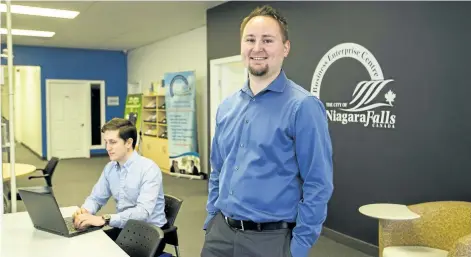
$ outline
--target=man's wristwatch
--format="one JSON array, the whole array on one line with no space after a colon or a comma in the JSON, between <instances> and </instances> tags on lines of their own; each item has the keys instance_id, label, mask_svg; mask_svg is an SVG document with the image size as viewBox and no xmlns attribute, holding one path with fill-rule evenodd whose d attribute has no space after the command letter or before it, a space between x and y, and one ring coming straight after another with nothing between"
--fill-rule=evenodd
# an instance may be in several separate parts
<instances>
[{"instance_id":1,"label":"man's wristwatch","mask_svg":"<svg viewBox=\"0 0 471 257\"><path fill-rule=\"evenodd\" d=\"M111 215L109 214L104 214L102 217L105 222L105 225L109 225L110 219L111 219Z\"/></svg>"}]
</instances>

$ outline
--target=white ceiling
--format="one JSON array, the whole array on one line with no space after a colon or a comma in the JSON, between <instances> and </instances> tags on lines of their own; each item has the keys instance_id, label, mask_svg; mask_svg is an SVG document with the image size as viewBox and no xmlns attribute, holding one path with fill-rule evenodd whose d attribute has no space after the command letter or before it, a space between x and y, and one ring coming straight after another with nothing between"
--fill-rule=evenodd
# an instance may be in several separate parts
<instances>
[{"instance_id":1,"label":"white ceiling","mask_svg":"<svg viewBox=\"0 0 471 257\"><path fill-rule=\"evenodd\" d=\"M224 1L188 1L184 2L178 1L71 1L13 1L12 4L71 10L81 12L76 18L71 20L26 15L12 14L12 28L49 31L57 32L52 38L44 38L21 36L13 36L13 45L25 45L63 47L117 50L129 50L201 27L206 24L206 10L223 2ZM1 27L6 29L6 14L1 12ZM6 43L6 36L2 35L2 43Z\"/></svg>"}]
</instances>

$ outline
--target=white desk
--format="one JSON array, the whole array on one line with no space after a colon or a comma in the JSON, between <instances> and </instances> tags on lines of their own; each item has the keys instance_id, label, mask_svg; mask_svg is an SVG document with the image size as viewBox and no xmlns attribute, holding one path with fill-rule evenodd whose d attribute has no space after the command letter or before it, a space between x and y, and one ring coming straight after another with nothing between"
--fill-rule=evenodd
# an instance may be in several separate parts
<instances>
[{"instance_id":1,"label":"white desk","mask_svg":"<svg viewBox=\"0 0 471 257\"><path fill-rule=\"evenodd\" d=\"M379 233L384 233L391 229L390 224L394 224L392 223L402 221L412 220L420 218L420 215L411 211L406 205L385 203L376 203L362 206L359 208L359 212L366 216L378 219L379 227ZM386 256L410 256L408 255L403 255L398 252L393 252L395 248L392 248L392 251ZM391 249L386 247L383 251L384 257ZM378 244L381 245L381 242L378 241ZM401 248L399 251L403 249Z\"/></svg>"},{"instance_id":2,"label":"white desk","mask_svg":"<svg viewBox=\"0 0 471 257\"><path fill-rule=\"evenodd\" d=\"M0 257L53 257L57 256L78 257L101 257L105 256L120 257L130 257L101 230L95 231L69 238L38 230L34 228L27 212L20 212L18 213L4 214L2 220L0 237L1 241ZM77 207L66 207L61 209L63 216L71 216Z\"/></svg>"},{"instance_id":3,"label":"white desk","mask_svg":"<svg viewBox=\"0 0 471 257\"><path fill-rule=\"evenodd\" d=\"M420 218L420 215L413 212L405 205L396 204L380 203L375 204L371 204L362 206L359 208L359 212L367 216L381 220L410 220Z\"/></svg>"},{"instance_id":4,"label":"white desk","mask_svg":"<svg viewBox=\"0 0 471 257\"><path fill-rule=\"evenodd\" d=\"M35 166L28 164L19 163L15 163L15 171L16 177L19 177L27 175L32 173L35 172L36 168ZM7 181L10 180L11 176L10 175L10 170L11 164L9 163L2 163L3 177L3 181Z\"/></svg>"}]
</instances>

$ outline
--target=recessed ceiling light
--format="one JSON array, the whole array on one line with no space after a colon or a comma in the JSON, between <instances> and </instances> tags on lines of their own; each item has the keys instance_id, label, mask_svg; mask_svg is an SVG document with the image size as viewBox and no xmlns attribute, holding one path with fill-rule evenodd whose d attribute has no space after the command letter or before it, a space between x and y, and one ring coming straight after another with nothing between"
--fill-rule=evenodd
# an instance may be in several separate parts
<instances>
[{"instance_id":1,"label":"recessed ceiling light","mask_svg":"<svg viewBox=\"0 0 471 257\"><path fill-rule=\"evenodd\" d=\"M79 13L80 12L74 11L64 10L47 8L35 7L26 6L18 5L11 5L11 13L18 14L32 15L39 16L50 17L61 18L72 19L76 17ZM6 12L7 8L6 4L0 4L0 12Z\"/></svg>"},{"instance_id":2,"label":"recessed ceiling light","mask_svg":"<svg viewBox=\"0 0 471 257\"><path fill-rule=\"evenodd\" d=\"M55 32L44 31L30 30L16 29L12 29L12 35L23 36L45 37L51 37L55 35ZM7 29L3 28L0 28L0 34L7 34Z\"/></svg>"}]
</instances>

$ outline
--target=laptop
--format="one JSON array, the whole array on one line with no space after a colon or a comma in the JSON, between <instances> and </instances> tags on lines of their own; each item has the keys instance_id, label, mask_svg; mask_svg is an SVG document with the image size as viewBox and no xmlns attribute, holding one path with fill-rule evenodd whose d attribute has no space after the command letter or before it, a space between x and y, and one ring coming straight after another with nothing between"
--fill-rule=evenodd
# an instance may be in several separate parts
<instances>
[{"instance_id":1,"label":"laptop","mask_svg":"<svg viewBox=\"0 0 471 257\"><path fill-rule=\"evenodd\" d=\"M74 227L72 217L63 217L60 210L51 188L49 187L44 187L40 186L40 187L19 188L18 191L35 228L44 231L66 237L71 237L101 229L101 227L96 227L92 226L84 229L77 229Z\"/></svg>"}]
</instances>

